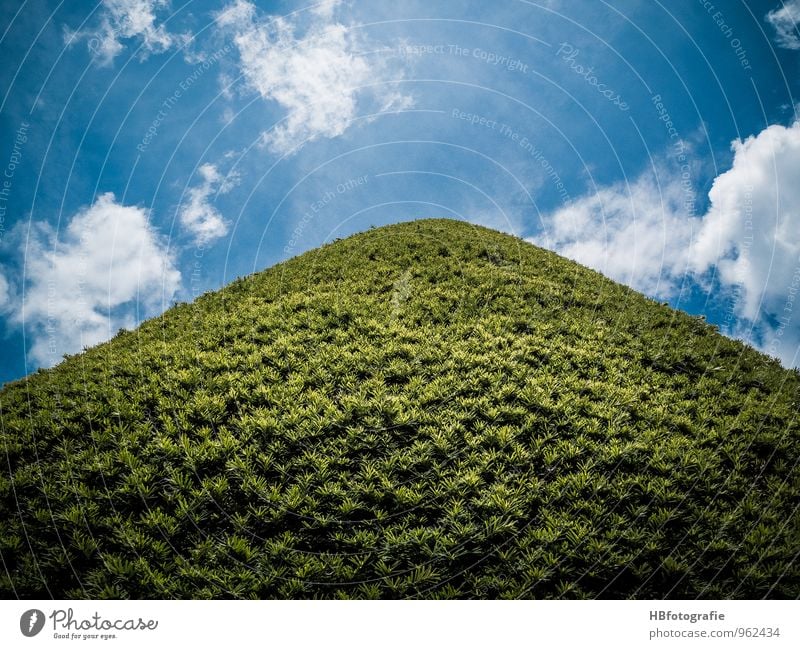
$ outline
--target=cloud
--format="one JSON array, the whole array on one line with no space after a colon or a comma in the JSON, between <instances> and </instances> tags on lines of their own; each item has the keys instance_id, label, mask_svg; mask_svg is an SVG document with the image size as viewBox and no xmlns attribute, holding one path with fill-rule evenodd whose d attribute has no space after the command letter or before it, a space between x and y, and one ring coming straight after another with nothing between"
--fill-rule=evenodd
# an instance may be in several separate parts
<instances>
[{"instance_id":1,"label":"cloud","mask_svg":"<svg viewBox=\"0 0 800 649\"><path fill-rule=\"evenodd\" d=\"M381 60L369 60L359 52L367 49L351 28L334 21L334 14L341 3L335 0L315 7L311 12L298 13L288 17L272 16L260 20L254 5L246 0L237 0L217 15L216 22L220 28L231 31L239 54L241 71L247 87L260 94L263 99L277 103L286 113L285 119L263 134L263 141L272 151L281 155L289 154L304 142L322 137L333 138L343 134L357 115L361 101L373 100L372 110L379 113L406 109L412 104L410 98L379 84L389 79L389 71Z\"/></svg>"},{"instance_id":2,"label":"cloud","mask_svg":"<svg viewBox=\"0 0 800 649\"><path fill-rule=\"evenodd\" d=\"M709 208L702 217L694 218L684 201L687 188L679 176L659 173L660 188L652 177L643 176L629 187L622 184L604 188L544 217L544 231L532 241L576 260L647 294L673 298L682 281L689 279L708 290L720 288L722 294L733 299L733 320L727 332L753 343L790 366L800 365L800 183L800 121L790 126L772 125L755 136L732 142L734 157L731 169L717 176L709 192Z\"/></svg>"},{"instance_id":3,"label":"cloud","mask_svg":"<svg viewBox=\"0 0 800 649\"><path fill-rule=\"evenodd\" d=\"M800 0L785 0L780 7L771 11L766 15L766 19L772 26L775 30L776 34L775 41L781 47L794 50L800 49L800 33L798 30L798 23L800 23Z\"/></svg>"},{"instance_id":4,"label":"cloud","mask_svg":"<svg viewBox=\"0 0 800 649\"><path fill-rule=\"evenodd\" d=\"M688 262L687 248L692 236L691 202L694 193L671 172L662 170L659 174L645 174L630 184L621 183L603 188L570 203L544 218L544 231L531 242L555 251L649 295L666 297L676 293L679 279Z\"/></svg>"},{"instance_id":5,"label":"cloud","mask_svg":"<svg viewBox=\"0 0 800 649\"><path fill-rule=\"evenodd\" d=\"M30 354L33 361L43 366L55 365L62 356L109 339L121 327L133 327L141 317L163 310L164 304L170 301L179 287L180 277L166 248L148 222L149 213L146 209L118 204L110 192L98 197L95 203L74 215L60 237L45 223L34 223L27 251L25 273L27 282L24 303L14 305L11 320L26 327L34 339Z\"/></svg>"},{"instance_id":6,"label":"cloud","mask_svg":"<svg viewBox=\"0 0 800 649\"><path fill-rule=\"evenodd\" d=\"M691 267L697 273L707 273L715 269L722 286L735 287L738 297L736 305L737 315L753 325L761 332L762 346L768 353L797 363L796 353L800 337L800 299L794 300L800 286L800 187L797 181L800 176L800 120L789 127L773 125L743 141L733 141L734 160L731 169L716 178L709 194L711 204L692 250Z\"/></svg>"},{"instance_id":7,"label":"cloud","mask_svg":"<svg viewBox=\"0 0 800 649\"><path fill-rule=\"evenodd\" d=\"M336 10L342 5L342 0L322 0L318 4L314 5L311 10L314 14L326 20L332 20Z\"/></svg>"},{"instance_id":8,"label":"cloud","mask_svg":"<svg viewBox=\"0 0 800 649\"><path fill-rule=\"evenodd\" d=\"M207 163L202 165L198 170L202 183L188 190L188 198L182 205L179 211L180 224L192 234L196 243L201 244L206 244L227 234L228 226L220 213L211 202L214 194L225 194L238 184L239 178L237 174L225 176L221 175L216 166Z\"/></svg>"},{"instance_id":9,"label":"cloud","mask_svg":"<svg viewBox=\"0 0 800 649\"><path fill-rule=\"evenodd\" d=\"M149 53L160 53L170 49L173 45L185 43L189 38L182 34L177 35L169 33L163 24L156 25L156 12L169 6L168 0L102 0L103 7L98 28L78 31L65 30L65 40L69 45L78 40L87 40L88 48L101 65L110 65L116 56L124 49L123 40L137 38L141 41L141 55L144 59Z\"/></svg>"}]
</instances>

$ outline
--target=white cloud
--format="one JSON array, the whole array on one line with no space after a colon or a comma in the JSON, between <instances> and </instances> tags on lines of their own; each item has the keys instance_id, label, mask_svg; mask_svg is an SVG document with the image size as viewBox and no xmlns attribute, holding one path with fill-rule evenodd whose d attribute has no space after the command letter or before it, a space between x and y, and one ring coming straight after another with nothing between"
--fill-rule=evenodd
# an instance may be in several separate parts
<instances>
[{"instance_id":1,"label":"white cloud","mask_svg":"<svg viewBox=\"0 0 800 649\"><path fill-rule=\"evenodd\" d=\"M800 32L798 32L798 23L800 23L800 0L784 0L781 6L771 11L766 16L766 20L774 27L776 34L776 43L781 47L795 50L800 49Z\"/></svg>"},{"instance_id":2,"label":"white cloud","mask_svg":"<svg viewBox=\"0 0 800 649\"><path fill-rule=\"evenodd\" d=\"M137 38L141 40L141 55L145 58L148 54L164 52L173 46L186 42L187 35L169 33L163 24L157 24L156 12L169 6L169 0L102 0L103 7L99 26L94 29L87 29L76 32L67 30L65 40L69 43L79 40L87 40L88 48L101 65L110 65L114 59L124 48L122 40Z\"/></svg>"},{"instance_id":3,"label":"white cloud","mask_svg":"<svg viewBox=\"0 0 800 649\"><path fill-rule=\"evenodd\" d=\"M252 27L256 17L256 7L248 0L235 0L217 14L215 18L217 25L221 27L232 27L236 28L243 27Z\"/></svg>"},{"instance_id":4,"label":"white cloud","mask_svg":"<svg viewBox=\"0 0 800 649\"><path fill-rule=\"evenodd\" d=\"M687 204L692 197L689 189L682 186L680 180L669 173L663 171L657 175L645 174L629 185L622 183L604 188L570 203L545 218L545 229L533 242L599 271L612 278L649 295L666 296L675 293L677 280L687 264L687 249L692 233L692 219Z\"/></svg>"},{"instance_id":5,"label":"white cloud","mask_svg":"<svg viewBox=\"0 0 800 649\"><path fill-rule=\"evenodd\" d=\"M217 25L231 31L239 53L241 72L248 87L257 92L266 100L275 102L286 111L285 119L264 134L264 141L273 151L282 155L288 154L304 142L322 137L333 138L344 133L358 113L360 102L371 95L375 112L387 112L408 108L411 102L409 98L386 86L367 86L389 80L389 72L380 60L369 60L358 52L366 49L352 29L334 20L335 11L341 3L337 1L318 6L314 10L288 17L270 16L263 20L258 17L255 6L246 0L237 0L217 15Z\"/></svg>"},{"instance_id":6,"label":"white cloud","mask_svg":"<svg viewBox=\"0 0 800 649\"><path fill-rule=\"evenodd\" d=\"M336 11L342 4L342 0L321 0L320 2L312 7L312 12L324 19L328 20L332 20Z\"/></svg>"},{"instance_id":7,"label":"white cloud","mask_svg":"<svg viewBox=\"0 0 800 649\"><path fill-rule=\"evenodd\" d=\"M711 204L692 252L692 267L700 273L716 266L724 284L743 286L744 294L740 307L742 316L755 322L762 314L760 309L769 309L785 298L789 280L800 264L800 121L789 127L773 125L744 141L735 141L732 146L735 155L732 168L716 178L709 193Z\"/></svg>"},{"instance_id":8,"label":"white cloud","mask_svg":"<svg viewBox=\"0 0 800 649\"><path fill-rule=\"evenodd\" d=\"M660 174L662 193L650 177L639 178L629 189L624 185L608 186L545 217L545 230L534 241L651 295L672 296L688 272L692 280L713 290L712 274L726 296L733 297L735 321L729 332L758 344L768 354L781 358L786 365L799 365L800 333L800 144L800 121L789 127L773 125L746 140L733 142L734 158L731 169L717 176L709 193L709 207L704 217L692 218L683 204L684 189L678 177Z\"/></svg>"},{"instance_id":9,"label":"white cloud","mask_svg":"<svg viewBox=\"0 0 800 649\"><path fill-rule=\"evenodd\" d=\"M194 237L196 243L206 244L227 234L228 226L220 213L211 202L214 194L225 194L238 184L239 178L236 174L224 176L219 172L216 166L207 163L201 166L198 171L202 181L199 185L189 189L187 201L179 209L179 218L181 223Z\"/></svg>"},{"instance_id":10,"label":"white cloud","mask_svg":"<svg viewBox=\"0 0 800 649\"><path fill-rule=\"evenodd\" d=\"M736 287L738 296L736 307L738 316L755 325L762 335L762 348L790 363L800 342L800 295L795 298L800 287L800 121L791 126L771 125L755 136L733 143L734 159L731 169L717 177L709 193L711 203L692 251L691 266L696 273L703 273L715 268L722 286Z\"/></svg>"},{"instance_id":11,"label":"white cloud","mask_svg":"<svg viewBox=\"0 0 800 649\"><path fill-rule=\"evenodd\" d=\"M113 194L107 193L98 197L93 205L80 211L72 217L62 235L58 236L45 224L35 224L26 256L25 274L27 283L24 303L15 307L12 320L25 326L32 334L33 342L30 352L33 361L44 366L56 364L62 356L109 339L119 328L135 326L140 317L160 311L172 298L179 287L180 277L167 250L149 224L147 209L118 204Z\"/></svg>"}]
</instances>

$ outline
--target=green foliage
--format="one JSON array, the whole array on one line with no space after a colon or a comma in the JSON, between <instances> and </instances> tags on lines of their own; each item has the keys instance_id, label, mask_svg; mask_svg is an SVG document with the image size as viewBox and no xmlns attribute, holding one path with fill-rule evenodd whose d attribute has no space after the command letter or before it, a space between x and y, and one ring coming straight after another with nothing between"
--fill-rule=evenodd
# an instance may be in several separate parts
<instances>
[{"instance_id":1,"label":"green foliage","mask_svg":"<svg viewBox=\"0 0 800 649\"><path fill-rule=\"evenodd\" d=\"M0 439L4 468L0 477L0 596L122 598L375 598L800 597L798 375L696 319L662 306L571 262L506 235L457 222L434 219L381 228L323 247L188 303L0 391Z\"/></svg>"}]
</instances>

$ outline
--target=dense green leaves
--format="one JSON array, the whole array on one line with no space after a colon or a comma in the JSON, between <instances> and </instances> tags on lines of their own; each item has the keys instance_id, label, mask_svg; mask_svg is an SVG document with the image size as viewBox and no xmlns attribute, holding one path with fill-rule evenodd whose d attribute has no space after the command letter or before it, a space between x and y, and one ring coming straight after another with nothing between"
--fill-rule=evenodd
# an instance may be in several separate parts
<instances>
[{"instance_id":1,"label":"dense green leaves","mask_svg":"<svg viewBox=\"0 0 800 649\"><path fill-rule=\"evenodd\" d=\"M34 597L568 597L796 597L800 595L798 375L685 314L670 310L571 262L499 233L451 221L422 221L374 230L319 249L170 310L165 315L0 391L0 558L0 595Z\"/></svg>"}]
</instances>

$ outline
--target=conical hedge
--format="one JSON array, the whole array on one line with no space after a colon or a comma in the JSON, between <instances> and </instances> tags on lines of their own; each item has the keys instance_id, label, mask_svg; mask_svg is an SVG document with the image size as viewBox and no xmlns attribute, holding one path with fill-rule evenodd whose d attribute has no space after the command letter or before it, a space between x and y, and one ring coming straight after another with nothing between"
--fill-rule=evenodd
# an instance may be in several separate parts
<instances>
[{"instance_id":1,"label":"conical hedge","mask_svg":"<svg viewBox=\"0 0 800 649\"><path fill-rule=\"evenodd\" d=\"M587 269L508 235L449 220L425 220L380 228L322 247L180 306L109 341L0 391L0 596L89 598L795 598L800 596L799 375L697 319L654 302Z\"/></svg>"}]
</instances>

